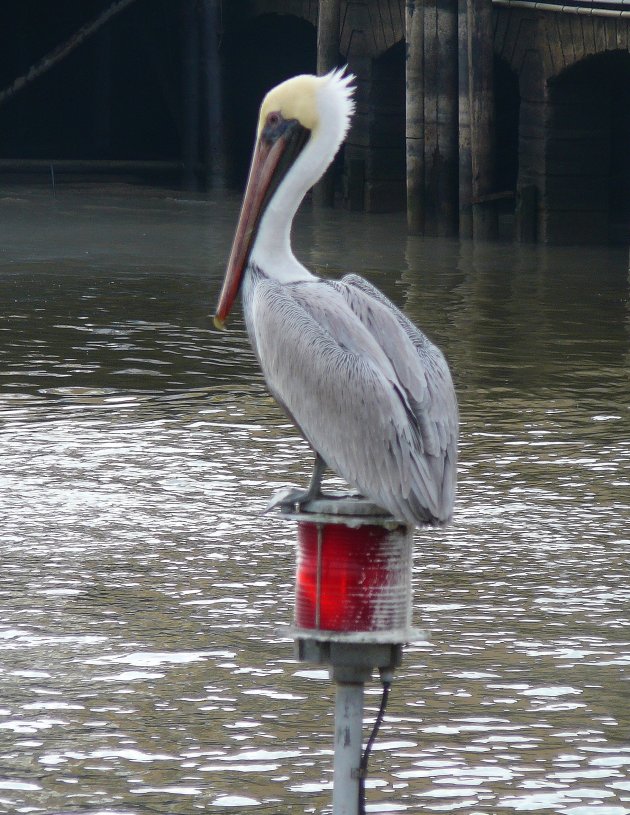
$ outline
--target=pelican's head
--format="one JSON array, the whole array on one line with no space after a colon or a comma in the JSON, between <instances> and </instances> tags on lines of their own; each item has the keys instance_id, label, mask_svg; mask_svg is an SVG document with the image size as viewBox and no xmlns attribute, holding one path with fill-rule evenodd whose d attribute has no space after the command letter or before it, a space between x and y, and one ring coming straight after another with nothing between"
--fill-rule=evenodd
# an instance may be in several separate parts
<instances>
[{"instance_id":1,"label":"pelican's head","mask_svg":"<svg viewBox=\"0 0 630 815\"><path fill-rule=\"evenodd\" d=\"M270 115L277 113L287 121L294 120L311 133L316 133L323 121L337 128L338 147L346 134L354 108L352 97L354 76L341 69L332 71L324 76L300 75L286 80L269 91L263 100L260 110L257 133L259 139Z\"/></svg>"},{"instance_id":2,"label":"pelican's head","mask_svg":"<svg viewBox=\"0 0 630 815\"><path fill-rule=\"evenodd\" d=\"M298 206L306 192L323 174L335 155L346 134L354 108L351 84L354 78L351 74L344 75L343 70L335 70L324 76L300 75L287 80L269 91L261 104L255 147L240 215L214 320L216 327L222 328L236 298L247 263L257 237L261 221L272 199L275 205L284 208L289 225Z\"/></svg>"}]
</instances>

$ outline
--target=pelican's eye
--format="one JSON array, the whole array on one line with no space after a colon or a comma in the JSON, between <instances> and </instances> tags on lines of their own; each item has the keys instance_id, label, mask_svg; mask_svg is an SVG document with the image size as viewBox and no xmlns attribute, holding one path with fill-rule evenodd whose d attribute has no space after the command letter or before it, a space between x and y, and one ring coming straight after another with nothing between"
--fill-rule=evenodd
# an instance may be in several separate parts
<instances>
[{"instance_id":1,"label":"pelican's eye","mask_svg":"<svg viewBox=\"0 0 630 815\"><path fill-rule=\"evenodd\" d=\"M295 122L295 120L286 120L279 111L272 111L266 115L262 136L268 143L275 143L281 137L285 135Z\"/></svg>"}]
</instances>

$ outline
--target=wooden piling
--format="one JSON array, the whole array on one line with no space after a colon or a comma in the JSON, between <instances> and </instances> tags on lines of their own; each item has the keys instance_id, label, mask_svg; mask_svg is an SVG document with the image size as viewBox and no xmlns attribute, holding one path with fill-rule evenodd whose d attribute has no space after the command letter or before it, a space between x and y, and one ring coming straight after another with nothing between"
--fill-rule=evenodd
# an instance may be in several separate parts
<instances>
[{"instance_id":1,"label":"wooden piling","mask_svg":"<svg viewBox=\"0 0 630 815\"><path fill-rule=\"evenodd\" d=\"M184 167L182 183L186 190L198 190L197 166L199 157L199 86L199 42L196 9L196 0L184 0L182 24L183 29L182 44L182 156Z\"/></svg>"},{"instance_id":2,"label":"wooden piling","mask_svg":"<svg viewBox=\"0 0 630 815\"><path fill-rule=\"evenodd\" d=\"M424 39L423 4L422 0L407 0L406 5L406 181L407 203L407 225L410 234L422 234L425 226L424 175L425 170L424 153Z\"/></svg>"},{"instance_id":3,"label":"wooden piling","mask_svg":"<svg viewBox=\"0 0 630 815\"><path fill-rule=\"evenodd\" d=\"M223 135L223 103L221 67L219 52L220 24L220 0L202 0L201 7L202 67L204 99L203 103L204 151L205 187L213 189L223 189L226 185L225 141Z\"/></svg>"},{"instance_id":4,"label":"wooden piling","mask_svg":"<svg viewBox=\"0 0 630 815\"><path fill-rule=\"evenodd\" d=\"M111 153L112 139L112 125L111 121L112 103L112 42L111 31L110 27L105 27L96 37L94 45L95 63L95 86L98 90L93 96L93 139L94 151L96 155L109 157Z\"/></svg>"},{"instance_id":5,"label":"wooden piling","mask_svg":"<svg viewBox=\"0 0 630 815\"><path fill-rule=\"evenodd\" d=\"M323 75L338 65L339 58L340 16L340 0L319 0L318 24L317 33L317 75ZM313 192L314 202L320 206L330 207L334 206L334 176L331 168L316 186Z\"/></svg>"},{"instance_id":6,"label":"wooden piling","mask_svg":"<svg viewBox=\"0 0 630 815\"><path fill-rule=\"evenodd\" d=\"M425 232L442 236L454 235L457 231L458 194L457 183L458 157L458 107L457 38L457 0L426 0L424 8L424 90L425 168Z\"/></svg>"},{"instance_id":7,"label":"wooden piling","mask_svg":"<svg viewBox=\"0 0 630 815\"><path fill-rule=\"evenodd\" d=\"M535 243L537 236L537 214L536 210L537 200L537 191L535 185L530 184L522 186L518 192L516 207L516 240L519 242Z\"/></svg>"},{"instance_id":8,"label":"wooden piling","mask_svg":"<svg viewBox=\"0 0 630 815\"><path fill-rule=\"evenodd\" d=\"M319 5L317 39L317 75L322 75L337 66L339 57L340 11L340 0L320 0Z\"/></svg>"},{"instance_id":9,"label":"wooden piling","mask_svg":"<svg viewBox=\"0 0 630 815\"><path fill-rule=\"evenodd\" d=\"M497 237L498 229L496 202L492 197L494 190L494 117L492 0L468 0L468 59L472 172L472 191L473 235L475 239L492 239Z\"/></svg>"},{"instance_id":10,"label":"wooden piling","mask_svg":"<svg viewBox=\"0 0 630 815\"><path fill-rule=\"evenodd\" d=\"M469 79L468 56L468 0L458 0L458 41L459 129L459 238L470 239L473 235L472 200L472 167L470 121Z\"/></svg>"}]
</instances>

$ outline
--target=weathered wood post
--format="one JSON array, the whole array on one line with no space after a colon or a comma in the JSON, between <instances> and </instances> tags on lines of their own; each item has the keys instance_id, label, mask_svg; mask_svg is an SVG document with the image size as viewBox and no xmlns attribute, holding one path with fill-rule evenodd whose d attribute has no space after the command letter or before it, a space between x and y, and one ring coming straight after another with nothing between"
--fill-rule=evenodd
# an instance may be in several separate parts
<instances>
[{"instance_id":1,"label":"weathered wood post","mask_svg":"<svg viewBox=\"0 0 630 815\"><path fill-rule=\"evenodd\" d=\"M183 175L183 187L188 190L198 190L197 166L199 155L199 43L196 12L196 0L185 0L183 5L182 62L182 158L184 166Z\"/></svg>"},{"instance_id":2,"label":"weathered wood post","mask_svg":"<svg viewBox=\"0 0 630 815\"><path fill-rule=\"evenodd\" d=\"M223 108L221 70L219 51L220 23L220 0L201 0L202 68L204 83L204 114L203 121L205 133L204 148L205 179L207 188L218 189L225 187L226 162L225 157L225 144L223 136Z\"/></svg>"},{"instance_id":3,"label":"weathered wood post","mask_svg":"<svg viewBox=\"0 0 630 815\"><path fill-rule=\"evenodd\" d=\"M425 165L424 156L424 55L423 4L422 0L407 0L406 5L406 172L407 218L408 231L412 234L423 234L425 221L424 180Z\"/></svg>"},{"instance_id":4,"label":"weathered wood post","mask_svg":"<svg viewBox=\"0 0 630 815\"><path fill-rule=\"evenodd\" d=\"M475 239L492 239L497 237L498 231L496 205L491 196L494 191L494 113L492 0L468 0L468 55L472 173L472 193L473 235Z\"/></svg>"},{"instance_id":5,"label":"weathered wood post","mask_svg":"<svg viewBox=\"0 0 630 815\"><path fill-rule=\"evenodd\" d=\"M424 81L425 169L425 231L442 236L454 235L457 231L458 194L457 181L458 153L458 84L457 61L457 0L426 0L424 7Z\"/></svg>"},{"instance_id":6,"label":"weathered wood post","mask_svg":"<svg viewBox=\"0 0 630 815\"><path fill-rule=\"evenodd\" d=\"M459 237L468 239L473 237L472 194L472 170L470 116L468 51L468 0L458 0L458 71L459 93Z\"/></svg>"},{"instance_id":7,"label":"weathered wood post","mask_svg":"<svg viewBox=\"0 0 630 815\"><path fill-rule=\"evenodd\" d=\"M99 155L109 157L111 148L111 114L112 92L112 44L111 31L110 27L105 27L97 36L95 42L95 69L97 93L94 94L93 101L94 118L93 123L93 136L95 151Z\"/></svg>"},{"instance_id":8,"label":"weathered wood post","mask_svg":"<svg viewBox=\"0 0 630 815\"><path fill-rule=\"evenodd\" d=\"M323 75L338 65L339 55L340 15L340 0L320 0L319 5L317 39L317 75ZM315 203L320 206L332 207L334 203L334 175L331 168L316 186L313 193Z\"/></svg>"}]
</instances>

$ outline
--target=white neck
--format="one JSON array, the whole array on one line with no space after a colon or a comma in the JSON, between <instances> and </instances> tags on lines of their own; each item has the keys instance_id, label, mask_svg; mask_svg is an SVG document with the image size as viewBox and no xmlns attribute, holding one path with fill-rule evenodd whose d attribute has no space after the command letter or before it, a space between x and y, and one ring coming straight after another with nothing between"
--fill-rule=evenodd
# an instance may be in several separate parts
<instances>
[{"instance_id":1,"label":"white neck","mask_svg":"<svg viewBox=\"0 0 630 815\"><path fill-rule=\"evenodd\" d=\"M259 225L257 236L251 254L252 263L282 282L291 282L315 277L294 257L291 245L291 229L293 220L298 208L307 192L321 177L333 159L347 131L349 116L352 110L344 82L342 93L330 91L330 85L338 80L334 73L321 78L322 83L318 93L319 121L308 141L269 202Z\"/></svg>"}]
</instances>

